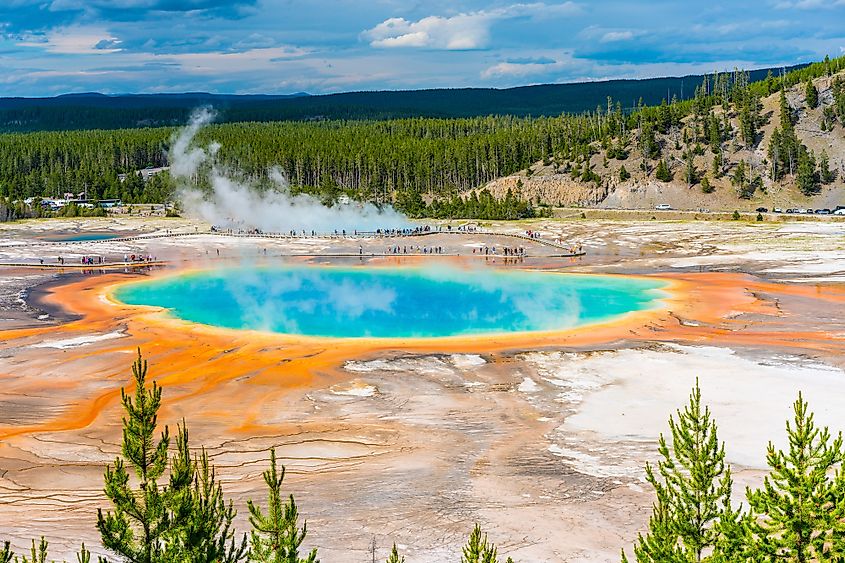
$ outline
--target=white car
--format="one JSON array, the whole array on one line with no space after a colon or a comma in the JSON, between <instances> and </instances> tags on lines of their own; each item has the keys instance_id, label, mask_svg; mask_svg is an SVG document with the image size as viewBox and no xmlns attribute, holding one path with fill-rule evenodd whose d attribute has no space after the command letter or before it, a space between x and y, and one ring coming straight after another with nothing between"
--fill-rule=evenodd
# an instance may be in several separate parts
<instances>
[{"instance_id":1,"label":"white car","mask_svg":"<svg viewBox=\"0 0 845 563\"><path fill-rule=\"evenodd\" d=\"M655 207L656 210L670 210L673 208L668 204L660 204Z\"/></svg>"},{"instance_id":2,"label":"white car","mask_svg":"<svg viewBox=\"0 0 845 563\"><path fill-rule=\"evenodd\" d=\"M843 216L845 216L845 208L841 209L840 209L833 212L834 215Z\"/></svg>"}]
</instances>

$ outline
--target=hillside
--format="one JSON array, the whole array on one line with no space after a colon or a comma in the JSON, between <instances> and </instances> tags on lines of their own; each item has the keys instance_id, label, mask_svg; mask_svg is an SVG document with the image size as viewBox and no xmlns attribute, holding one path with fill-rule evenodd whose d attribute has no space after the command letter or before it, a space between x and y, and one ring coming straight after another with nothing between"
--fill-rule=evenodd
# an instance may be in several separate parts
<instances>
[{"instance_id":1,"label":"hillside","mask_svg":"<svg viewBox=\"0 0 845 563\"><path fill-rule=\"evenodd\" d=\"M201 105L213 105L220 113L219 122L259 122L291 120L362 119L385 119L415 117L459 118L492 115L529 116L551 116L592 111L605 104L609 96L629 109L641 102L646 105L657 104L664 98L689 99L704 77L698 74L682 77L600 81L568 84L549 84L502 89L476 88L354 92L323 95L294 94L287 96L259 95L222 95L201 93L107 96L95 93L66 95L50 98L0 98L0 132L134 128L178 125L185 122L193 109ZM783 69L759 69L749 73L752 80L762 80L770 71L776 74ZM786 70L802 68L807 65L799 65Z\"/></svg>"},{"instance_id":2,"label":"hillside","mask_svg":"<svg viewBox=\"0 0 845 563\"><path fill-rule=\"evenodd\" d=\"M715 169L716 152L701 139L704 117L693 114L681 118L664 133L658 131L653 135L658 149L649 157L644 157L643 140L646 135L641 128L630 129L624 137L615 136L611 143L596 141L590 144L590 159L581 156L571 159L559 156L541 161L518 173L492 181L485 186L494 196L503 197L510 188L524 200L551 205L600 207L605 208L651 208L659 204L668 204L677 209L731 209L750 210L759 207L791 207L832 208L845 204L845 128L841 119L829 119L835 113L834 85L837 80L845 81L845 72L814 78L813 84L818 92L818 105L814 108L808 107L805 81L785 89L785 97L793 123L796 137L814 159L818 178L823 153L827 155L833 178L828 184L819 180L815 193L808 194L799 189L797 172L773 179L770 150L774 133L782 121L779 91L759 99L759 121L753 141L746 143L741 138L743 125L741 111L729 104L715 105L711 114L722 124L724 137L721 144L722 165ZM671 181L662 181L657 178L660 160L664 160L672 177ZM747 182L742 186L733 179L739 166L745 166ZM696 172L691 183L685 176L691 160ZM616 147L624 147L627 158L614 158ZM623 166L630 177L623 180L620 173ZM752 186L752 181L759 177L758 185Z\"/></svg>"},{"instance_id":3,"label":"hillside","mask_svg":"<svg viewBox=\"0 0 845 563\"><path fill-rule=\"evenodd\" d=\"M411 217L510 219L535 216L538 204L638 208L667 204L680 209L753 209L759 206L831 208L842 204L845 109L845 57L821 61L792 72L755 81L749 72L714 73L692 87L693 99L674 99L626 111L622 101L609 100L592 111L548 117L489 116L464 118L415 118L380 120L330 120L222 123L200 130L195 141L203 147L216 142L215 162L260 190L275 185L272 170L283 170L294 193L307 192L330 204L341 198L394 205ZM144 178L141 169L168 166L174 127L0 134L0 197L15 208L14 216L37 215L41 207L21 203L81 191L93 200L119 199L127 203L160 203L174 200L178 183L167 172ZM815 103L807 104L810 82Z\"/></svg>"}]
</instances>

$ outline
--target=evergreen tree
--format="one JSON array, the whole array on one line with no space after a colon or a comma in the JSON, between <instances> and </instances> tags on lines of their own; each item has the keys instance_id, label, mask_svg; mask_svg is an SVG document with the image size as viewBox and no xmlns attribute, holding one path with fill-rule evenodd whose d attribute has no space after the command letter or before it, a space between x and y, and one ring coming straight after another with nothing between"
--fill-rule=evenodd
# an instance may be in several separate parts
<instances>
[{"instance_id":1,"label":"evergreen tree","mask_svg":"<svg viewBox=\"0 0 845 563\"><path fill-rule=\"evenodd\" d=\"M671 107L667 103L666 99L664 98L659 106L658 119L658 130L664 134L668 133L672 125L672 114Z\"/></svg>"},{"instance_id":2,"label":"evergreen tree","mask_svg":"<svg viewBox=\"0 0 845 563\"><path fill-rule=\"evenodd\" d=\"M672 179L672 175L664 159L661 159L659 162L655 172L655 178L663 182L670 182Z\"/></svg>"},{"instance_id":3,"label":"evergreen tree","mask_svg":"<svg viewBox=\"0 0 845 563\"><path fill-rule=\"evenodd\" d=\"M623 182L626 181L631 177L629 172L627 170L624 165L620 167L619 174L619 180Z\"/></svg>"},{"instance_id":4,"label":"evergreen tree","mask_svg":"<svg viewBox=\"0 0 845 563\"><path fill-rule=\"evenodd\" d=\"M114 469L107 467L105 475L105 494L114 506L114 512L104 513L99 509L97 523L104 546L130 563L151 563L159 560L161 553L161 540L169 525L164 497L157 483L166 468L169 437L166 425L157 443L154 436L157 424L157 415L161 402L161 389L154 381L150 389L146 386L147 362L141 358L140 348L132 369L135 388L133 400L122 388L121 395L126 415L123 419L123 429L122 454L132 468L139 482L138 491L133 491L130 484L130 475L122 458L115 459Z\"/></svg>"},{"instance_id":5,"label":"evergreen tree","mask_svg":"<svg viewBox=\"0 0 845 563\"><path fill-rule=\"evenodd\" d=\"M308 523L303 523L302 529L298 528L298 511L292 494L285 503L282 498L281 489L285 473L285 467L281 466L281 473L277 469L275 449L271 449L271 467L263 473L264 480L269 490L268 506L266 515L253 501L247 501L250 514L249 520L252 527L248 557L251 562L260 563L318 563L316 547L304 558L300 558L299 549L306 536Z\"/></svg>"},{"instance_id":6,"label":"evergreen tree","mask_svg":"<svg viewBox=\"0 0 845 563\"><path fill-rule=\"evenodd\" d=\"M91 555L90 551L86 549L84 542L83 542L80 550L77 554L77 563L91 563ZM105 559L101 557L98 558L99 563L106 563Z\"/></svg>"},{"instance_id":7,"label":"evergreen tree","mask_svg":"<svg viewBox=\"0 0 845 563\"><path fill-rule=\"evenodd\" d=\"M818 192L819 184L819 179L816 170L815 158L803 147L799 152L797 177L796 182L802 193L808 196L813 195Z\"/></svg>"},{"instance_id":8,"label":"evergreen tree","mask_svg":"<svg viewBox=\"0 0 845 563\"><path fill-rule=\"evenodd\" d=\"M698 171L695 165L693 151L687 151L685 156L684 177L687 183L688 187L690 187L698 183Z\"/></svg>"},{"instance_id":9,"label":"evergreen tree","mask_svg":"<svg viewBox=\"0 0 845 563\"><path fill-rule=\"evenodd\" d=\"M749 91L744 94L739 109L740 135L743 142L746 147L753 147L756 143L759 126L762 120L760 113L761 105L759 99Z\"/></svg>"},{"instance_id":10,"label":"evergreen tree","mask_svg":"<svg viewBox=\"0 0 845 563\"><path fill-rule=\"evenodd\" d=\"M845 81L843 81L841 77L837 77L833 82L832 87L832 92L834 100L834 110L840 121L845 126Z\"/></svg>"},{"instance_id":11,"label":"evergreen tree","mask_svg":"<svg viewBox=\"0 0 845 563\"><path fill-rule=\"evenodd\" d=\"M819 179L821 183L825 185L829 184L833 181L835 177L834 173L830 170L829 163L829 158L827 153L823 150L820 156L819 163Z\"/></svg>"},{"instance_id":12,"label":"evergreen tree","mask_svg":"<svg viewBox=\"0 0 845 563\"><path fill-rule=\"evenodd\" d=\"M745 161L740 160L740 161L735 168L731 178L731 183L736 187L739 197L745 199L749 199L753 194L752 184L749 182L747 166Z\"/></svg>"},{"instance_id":13,"label":"evergreen tree","mask_svg":"<svg viewBox=\"0 0 845 563\"><path fill-rule=\"evenodd\" d=\"M723 139L723 135L721 130L719 120L712 114L707 117L708 142L714 155L720 150Z\"/></svg>"},{"instance_id":14,"label":"evergreen tree","mask_svg":"<svg viewBox=\"0 0 845 563\"><path fill-rule=\"evenodd\" d=\"M714 157L711 166L711 173L714 178L721 178L723 174L722 165L723 153L720 148L718 151L714 153Z\"/></svg>"},{"instance_id":15,"label":"evergreen tree","mask_svg":"<svg viewBox=\"0 0 845 563\"><path fill-rule=\"evenodd\" d=\"M649 122L644 122L641 128L640 139L641 151L645 159L654 159L660 154L660 147L656 140L653 125Z\"/></svg>"},{"instance_id":16,"label":"evergreen tree","mask_svg":"<svg viewBox=\"0 0 845 563\"><path fill-rule=\"evenodd\" d=\"M397 548L396 544L394 542L391 553L389 557L385 563L405 563L405 557L400 557Z\"/></svg>"},{"instance_id":17,"label":"evergreen tree","mask_svg":"<svg viewBox=\"0 0 845 563\"><path fill-rule=\"evenodd\" d=\"M648 525L648 532L646 536L640 534L634 548L635 560L639 563L688 563L692 561L679 544L677 532L674 528L672 517L666 499L661 500L658 496L658 501L654 504ZM622 563L628 563L627 555L623 549L621 556Z\"/></svg>"},{"instance_id":18,"label":"evergreen tree","mask_svg":"<svg viewBox=\"0 0 845 563\"><path fill-rule=\"evenodd\" d=\"M808 80L805 87L805 100L807 107L811 109L815 109L818 105L819 101L819 93L812 80Z\"/></svg>"},{"instance_id":19,"label":"evergreen tree","mask_svg":"<svg viewBox=\"0 0 845 563\"><path fill-rule=\"evenodd\" d=\"M781 89L779 99L780 123L781 128L785 133L793 128L794 124L794 118L792 110L787 100L784 89Z\"/></svg>"},{"instance_id":20,"label":"evergreen tree","mask_svg":"<svg viewBox=\"0 0 845 563\"><path fill-rule=\"evenodd\" d=\"M207 452L203 449L198 459L192 458L188 443L188 431L183 420L178 430L176 453L171 460L170 481L167 493L167 502L170 509L170 527L165 536L164 560L183 563L235 563L245 559L247 546L245 533L240 544L236 543L232 525L236 513L231 502L224 502L221 485L216 482L215 471L210 464Z\"/></svg>"},{"instance_id":21,"label":"evergreen tree","mask_svg":"<svg viewBox=\"0 0 845 563\"><path fill-rule=\"evenodd\" d=\"M771 176L773 180L779 180L785 173L785 168L782 164L782 154L783 146L780 129L776 126L772 133L770 140L768 152L768 157L771 163Z\"/></svg>"},{"instance_id":22,"label":"evergreen tree","mask_svg":"<svg viewBox=\"0 0 845 563\"><path fill-rule=\"evenodd\" d=\"M724 519L727 513L733 519L730 500L732 482L730 468L726 466L724 444L718 441L716 425L708 407L702 407L700 389L697 380L684 411L677 411L677 418L670 416L669 423L672 440L671 450L662 433L659 440L660 459L657 466L657 473L651 464L646 464L646 479L654 487L657 497L649 524L649 532L644 538L641 534L634 549L638 562L704 561L707 552L722 544L720 537L729 524Z\"/></svg>"},{"instance_id":23,"label":"evergreen tree","mask_svg":"<svg viewBox=\"0 0 845 563\"><path fill-rule=\"evenodd\" d=\"M32 541L30 553L30 557L23 556L19 563L47 563L48 551L48 543L44 537L42 536L38 545L34 539ZM18 563L17 558L15 563Z\"/></svg>"},{"instance_id":24,"label":"evergreen tree","mask_svg":"<svg viewBox=\"0 0 845 563\"><path fill-rule=\"evenodd\" d=\"M770 441L766 458L772 473L764 479L762 488L758 490L747 489L747 499L751 508L758 516L752 523L756 551L767 561L828 561L831 553L841 556L845 545L845 527L842 519L843 491L829 474L843 460L842 433L832 438L828 428L818 429L801 393L793 406L794 420L786 425L789 444L788 451L777 450Z\"/></svg>"},{"instance_id":25,"label":"evergreen tree","mask_svg":"<svg viewBox=\"0 0 845 563\"><path fill-rule=\"evenodd\" d=\"M494 544L488 543L487 534L482 532L480 527L477 523L470 535L466 545L462 550L461 563L497 563L497 549Z\"/></svg>"},{"instance_id":26,"label":"evergreen tree","mask_svg":"<svg viewBox=\"0 0 845 563\"><path fill-rule=\"evenodd\" d=\"M1 550L0 548L0 563L11 563L13 559L14 555L13 551L11 549L9 541L5 541Z\"/></svg>"},{"instance_id":27,"label":"evergreen tree","mask_svg":"<svg viewBox=\"0 0 845 563\"><path fill-rule=\"evenodd\" d=\"M752 516L749 512L742 514L739 510L735 510L728 504L720 516L717 526L717 534L712 555L709 559L709 563L757 563L760 555L754 550L751 529Z\"/></svg>"}]
</instances>

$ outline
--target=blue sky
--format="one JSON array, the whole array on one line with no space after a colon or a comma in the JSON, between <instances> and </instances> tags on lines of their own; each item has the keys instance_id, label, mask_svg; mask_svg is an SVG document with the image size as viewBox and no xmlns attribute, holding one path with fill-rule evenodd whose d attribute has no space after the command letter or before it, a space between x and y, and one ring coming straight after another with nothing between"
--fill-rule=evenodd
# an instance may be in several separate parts
<instances>
[{"instance_id":1,"label":"blue sky","mask_svg":"<svg viewBox=\"0 0 845 563\"><path fill-rule=\"evenodd\" d=\"M638 78L792 64L845 53L845 0L665 1L573 0L569 1L387 0L0 0L0 96L44 96L70 92L97 91L106 93L203 91L222 93L324 93L354 90L479 86L493 87L625 77Z\"/></svg>"}]
</instances>

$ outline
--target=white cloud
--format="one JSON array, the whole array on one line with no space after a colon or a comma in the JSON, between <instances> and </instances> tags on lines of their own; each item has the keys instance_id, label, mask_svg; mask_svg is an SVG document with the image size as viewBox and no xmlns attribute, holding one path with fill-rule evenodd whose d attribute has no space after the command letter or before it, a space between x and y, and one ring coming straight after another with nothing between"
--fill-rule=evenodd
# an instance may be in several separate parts
<instances>
[{"instance_id":1,"label":"white cloud","mask_svg":"<svg viewBox=\"0 0 845 563\"><path fill-rule=\"evenodd\" d=\"M208 74L215 75L223 73L258 71L271 71L277 62L298 58L311 53L306 49L286 46L278 47L253 49L240 52L221 52L191 53L160 55L161 60L168 62L177 62L180 66L182 71L197 74Z\"/></svg>"},{"instance_id":2,"label":"white cloud","mask_svg":"<svg viewBox=\"0 0 845 563\"><path fill-rule=\"evenodd\" d=\"M609 28L595 25L591 25L580 31L577 36L580 40L597 41L600 43L608 43L628 41L645 35L645 31L636 29L614 28Z\"/></svg>"},{"instance_id":3,"label":"white cloud","mask_svg":"<svg viewBox=\"0 0 845 563\"><path fill-rule=\"evenodd\" d=\"M776 9L800 9L805 10L831 8L841 6L845 6L845 0L785 0L777 3L775 6Z\"/></svg>"},{"instance_id":4,"label":"white cloud","mask_svg":"<svg viewBox=\"0 0 845 563\"><path fill-rule=\"evenodd\" d=\"M484 79L492 79L506 77L523 77L548 72L550 65L537 63L523 63L501 62L482 71L481 76Z\"/></svg>"},{"instance_id":5,"label":"white cloud","mask_svg":"<svg viewBox=\"0 0 845 563\"><path fill-rule=\"evenodd\" d=\"M391 18L381 23L366 33L372 46L384 48L403 47L430 47L450 50L483 48L489 41L489 26L493 18L486 11L467 14L461 14L451 17L430 16L415 22L411 22L402 18Z\"/></svg>"},{"instance_id":6,"label":"white cloud","mask_svg":"<svg viewBox=\"0 0 845 563\"><path fill-rule=\"evenodd\" d=\"M549 58L543 57L533 60L527 59L523 61L515 60L510 60L498 63L485 69L481 73L481 78L487 80L505 78L523 78L538 75L546 75L562 70L570 65L574 60L570 54L567 54L562 57L556 58Z\"/></svg>"},{"instance_id":7,"label":"white cloud","mask_svg":"<svg viewBox=\"0 0 845 563\"><path fill-rule=\"evenodd\" d=\"M629 31L610 31L606 33L601 37L600 41L603 43L615 42L631 40L635 37L635 32L627 30Z\"/></svg>"},{"instance_id":8,"label":"white cloud","mask_svg":"<svg viewBox=\"0 0 845 563\"><path fill-rule=\"evenodd\" d=\"M498 63L483 70L480 75L483 80L494 80L501 84L522 85L532 83L586 82L627 78L637 79L709 73L716 69L722 71L738 68L753 68L753 62L746 60L733 60L723 61L716 65L711 62L697 63L643 63L603 64L584 58L575 57L572 52L567 52L555 54L544 52L553 61L546 61L543 56L534 61L526 58L524 62L512 59Z\"/></svg>"},{"instance_id":9,"label":"white cloud","mask_svg":"<svg viewBox=\"0 0 845 563\"><path fill-rule=\"evenodd\" d=\"M363 33L362 37L370 42L371 46L381 48L411 47L450 50L468 50L485 48L490 42L490 30L494 22L521 17L529 17L533 19L544 19L575 13L580 9L578 5L570 1L564 3L549 5L543 3L513 4L506 7L458 14L451 16L429 16L416 21L410 21L403 18L389 18Z\"/></svg>"},{"instance_id":10,"label":"white cloud","mask_svg":"<svg viewBox=\"0 0 845 563\"><path fill-rule=\"evenodd\" d=\"M113 36L104 28L96 27L73 26L53 29L43 36L29 36L17 43L18 46L40 48L55 54L73 54L77 55L114 53L121 51L119 39Z\"/></svg>"}]
</instances>

